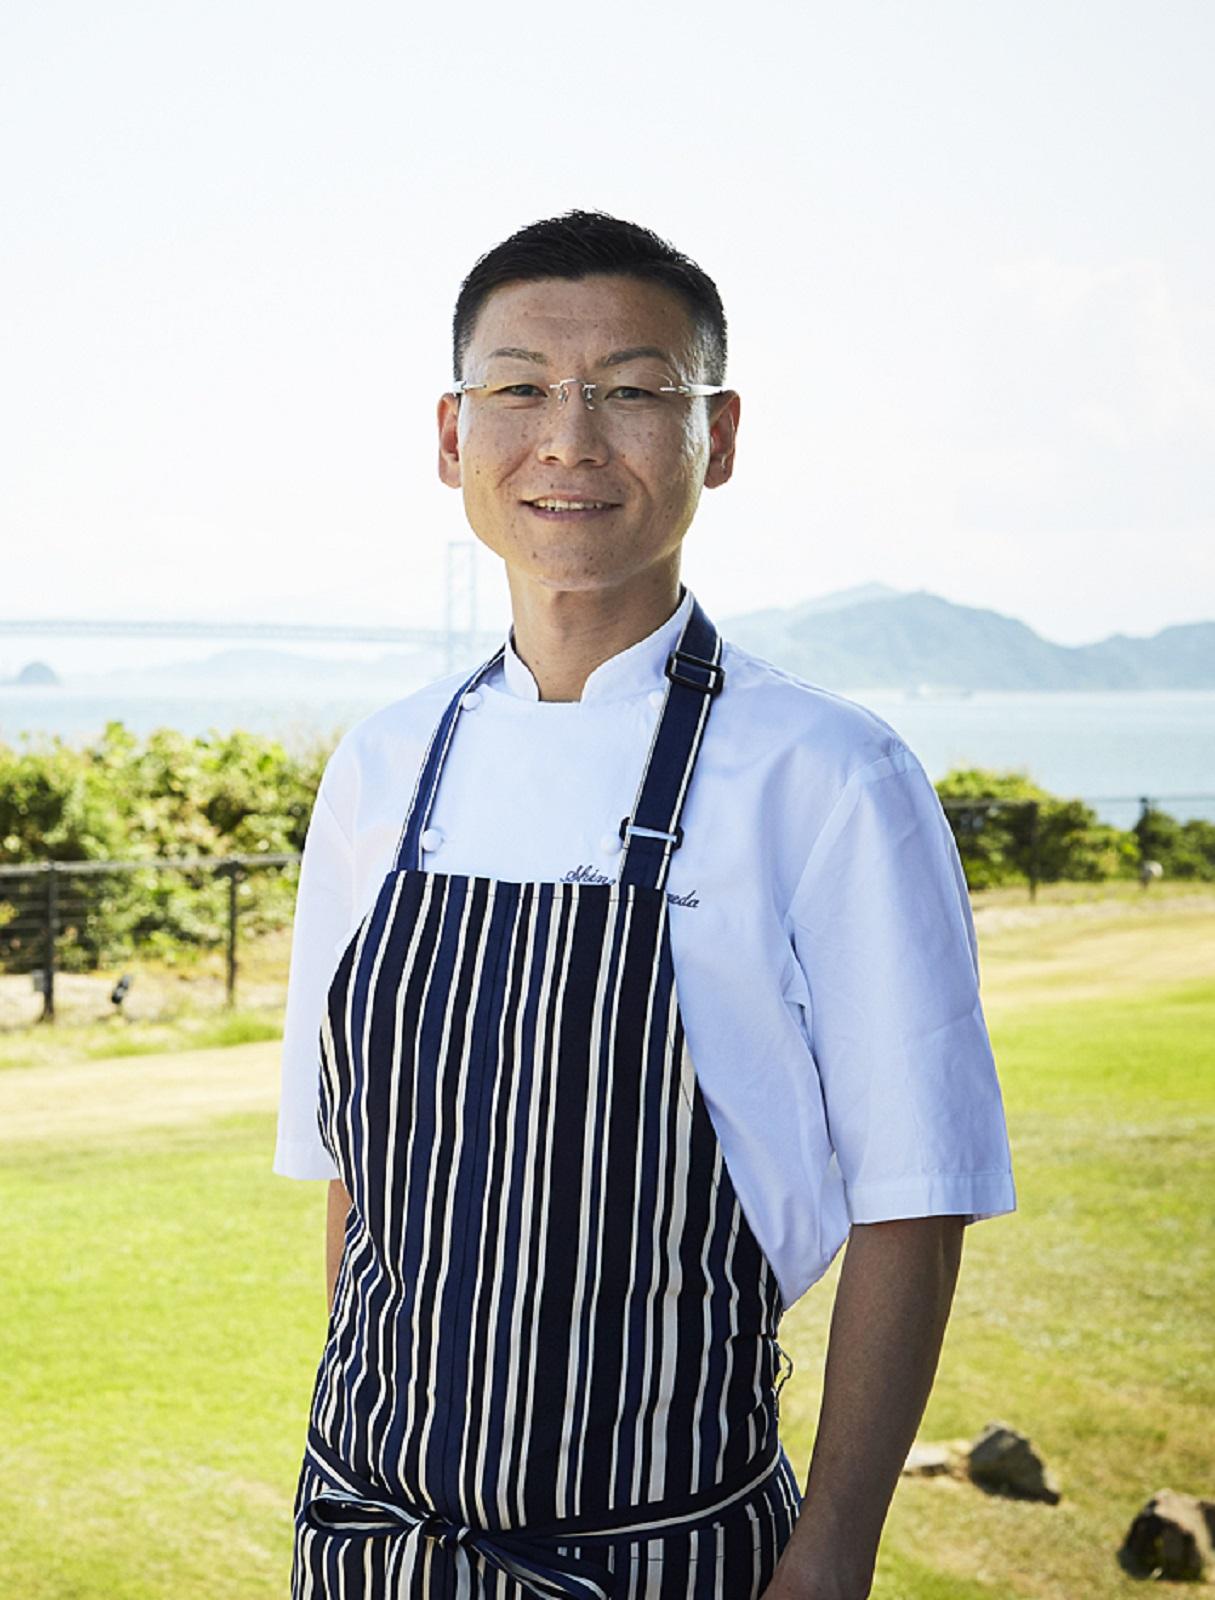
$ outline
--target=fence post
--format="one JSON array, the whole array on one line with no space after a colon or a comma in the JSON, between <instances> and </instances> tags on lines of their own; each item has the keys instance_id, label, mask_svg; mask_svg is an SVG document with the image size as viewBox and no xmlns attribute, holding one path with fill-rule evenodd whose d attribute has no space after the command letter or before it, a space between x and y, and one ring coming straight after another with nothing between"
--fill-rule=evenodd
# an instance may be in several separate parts
<instances>
[{"instance_id":1,"label":"fence post","mask_svg":"<svg viewBox=\"0 0 1215 1600\"><path fill-rule=\"evenodd\" d=\"M1031 902L1035 901L1037 892L1040 874L1039 830L1040 808L1038 801L1029 801L1028 806L1029 853L1028 864L1029 894Z\"/></svg>"},{"instance_id":2,"label":"fence post","mask_svg":"<svg viewBox=\"0 0 1215 1600\"><path fill-rule=\"evenodd\" d=\"M1141 867L1148 858L1149 844L1149 827L1152 804L1151 797L1147 796L1139 796L1139 815L1133 829L1137 837Z\"/></svg>"},{"instance_id":3,"label":"fence post","mask_svg":"<svg viewBox=\"0 0 1215 1600\"><path fill-rule=\"evenodd\" d=\"M57 867L54 862L47 862L45 868L46 874L44 908L44 931L45 941L43 971L43 1009L40 1021L53 1022L55 1017L55 996L56 944L58 932L58 880Z\"/></svg>"},{"instance_id":4,"label":"fence post","mask_svg":"<svg viewBox=\"0 0 1215 1600\"><path fill-rule=\"evenodd\" d=\"M226 976L226 1003L229 1008L234 1007L237 973L238 878L240 869L236 862L228 861L221 870L226 871L228 879L227 969Z\"/></svg>"}]
</instances>

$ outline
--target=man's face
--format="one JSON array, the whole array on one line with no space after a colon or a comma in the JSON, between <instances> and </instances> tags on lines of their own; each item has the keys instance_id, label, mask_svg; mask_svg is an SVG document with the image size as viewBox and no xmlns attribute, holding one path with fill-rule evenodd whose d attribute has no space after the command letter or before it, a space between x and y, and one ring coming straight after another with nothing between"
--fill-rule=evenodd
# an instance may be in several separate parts
<instances>
[{"instance_id":1,"label":"man's face","mask_svg":"<svg viewBox=\"0 0 1215 1600\"><path fill-rule=\"evenodd\" d=\"M551 279L504 285L483 304L465 358L464 379L488 387L439 401L440 477L461 491L472 531L517 574L550 588L586 590L624 585L658 565L673 563L704 486L724 482L730 475L739 404L736 394L707 397L668 396L660 404L634 403L644 385L705 381L697 338L681 299L664 287L623 276L599 276L577 281ZM571 377L598 384L590 407L577 384L567 385L563 402L547 386Z\"/></svg>"}]
</instances>

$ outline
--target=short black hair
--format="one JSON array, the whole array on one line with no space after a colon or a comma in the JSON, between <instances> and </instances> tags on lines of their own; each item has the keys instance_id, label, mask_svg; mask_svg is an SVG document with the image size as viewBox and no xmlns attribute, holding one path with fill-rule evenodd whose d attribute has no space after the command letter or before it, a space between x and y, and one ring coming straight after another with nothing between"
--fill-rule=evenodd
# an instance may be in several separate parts
<instances>
[{"instance_id":1,"label":"short black hair","mask_svg":"<svg viewBox=\"0 0 1215 1600\"><path fill-rule=\"evenodd\" d=\"M714 281L690 258L649 229L600 211L572 210L557 216L528 224L481 256L460 286L453 319L453 369L457 382L463 377L463 362L482 306L491 292L507 283L554 278L578 280L594 275L618 275L659 283L676 293L686 306L703 353L708 383L724 384L727 349L727 324L720 296Z\"/></svg>"}]
</instances>

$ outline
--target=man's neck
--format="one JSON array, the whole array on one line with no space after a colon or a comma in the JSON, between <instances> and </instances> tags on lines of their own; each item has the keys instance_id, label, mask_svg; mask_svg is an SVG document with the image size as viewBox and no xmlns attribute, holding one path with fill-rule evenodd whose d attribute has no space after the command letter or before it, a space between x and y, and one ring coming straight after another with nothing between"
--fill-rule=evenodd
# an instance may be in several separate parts
<instances>
[{"instance_id":1,"label":"man's neck","mask_svg":"<svg viewBox=\"0 0 1215 1600\"><path fill-rule=\"evenodd\" d=\"M589 676L603 663L655 632L678 608L680 592L678 562L667 568L644 574L634 583L609 590L555 590L534 584L508 571L512 602L515 651L534 677L542 701L578 701Z\"/></svg>"}]
</instances>

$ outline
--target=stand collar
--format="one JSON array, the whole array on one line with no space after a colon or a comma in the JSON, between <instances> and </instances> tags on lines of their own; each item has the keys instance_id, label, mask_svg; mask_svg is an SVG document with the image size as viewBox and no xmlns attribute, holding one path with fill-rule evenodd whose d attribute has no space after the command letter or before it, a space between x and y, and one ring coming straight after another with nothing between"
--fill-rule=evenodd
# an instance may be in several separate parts
<instances>
[{"instance_id":1,"label":"stand collar","mask_svg":"<svg viewBox=\"0 0 1215 1600\"><path fill-rule=\"evenodd\" d=\"M600 664L587 678L579 702L618 700L665 687L665 666L671 651L675 649L693 604L692 592L684 586L680 603L670 618L651 634ZM515 651L513 627L506 641L503 660L503 686L508 694L524 700L540 701L538 686L530 670Z\"/></svg>"}]
</instances>

